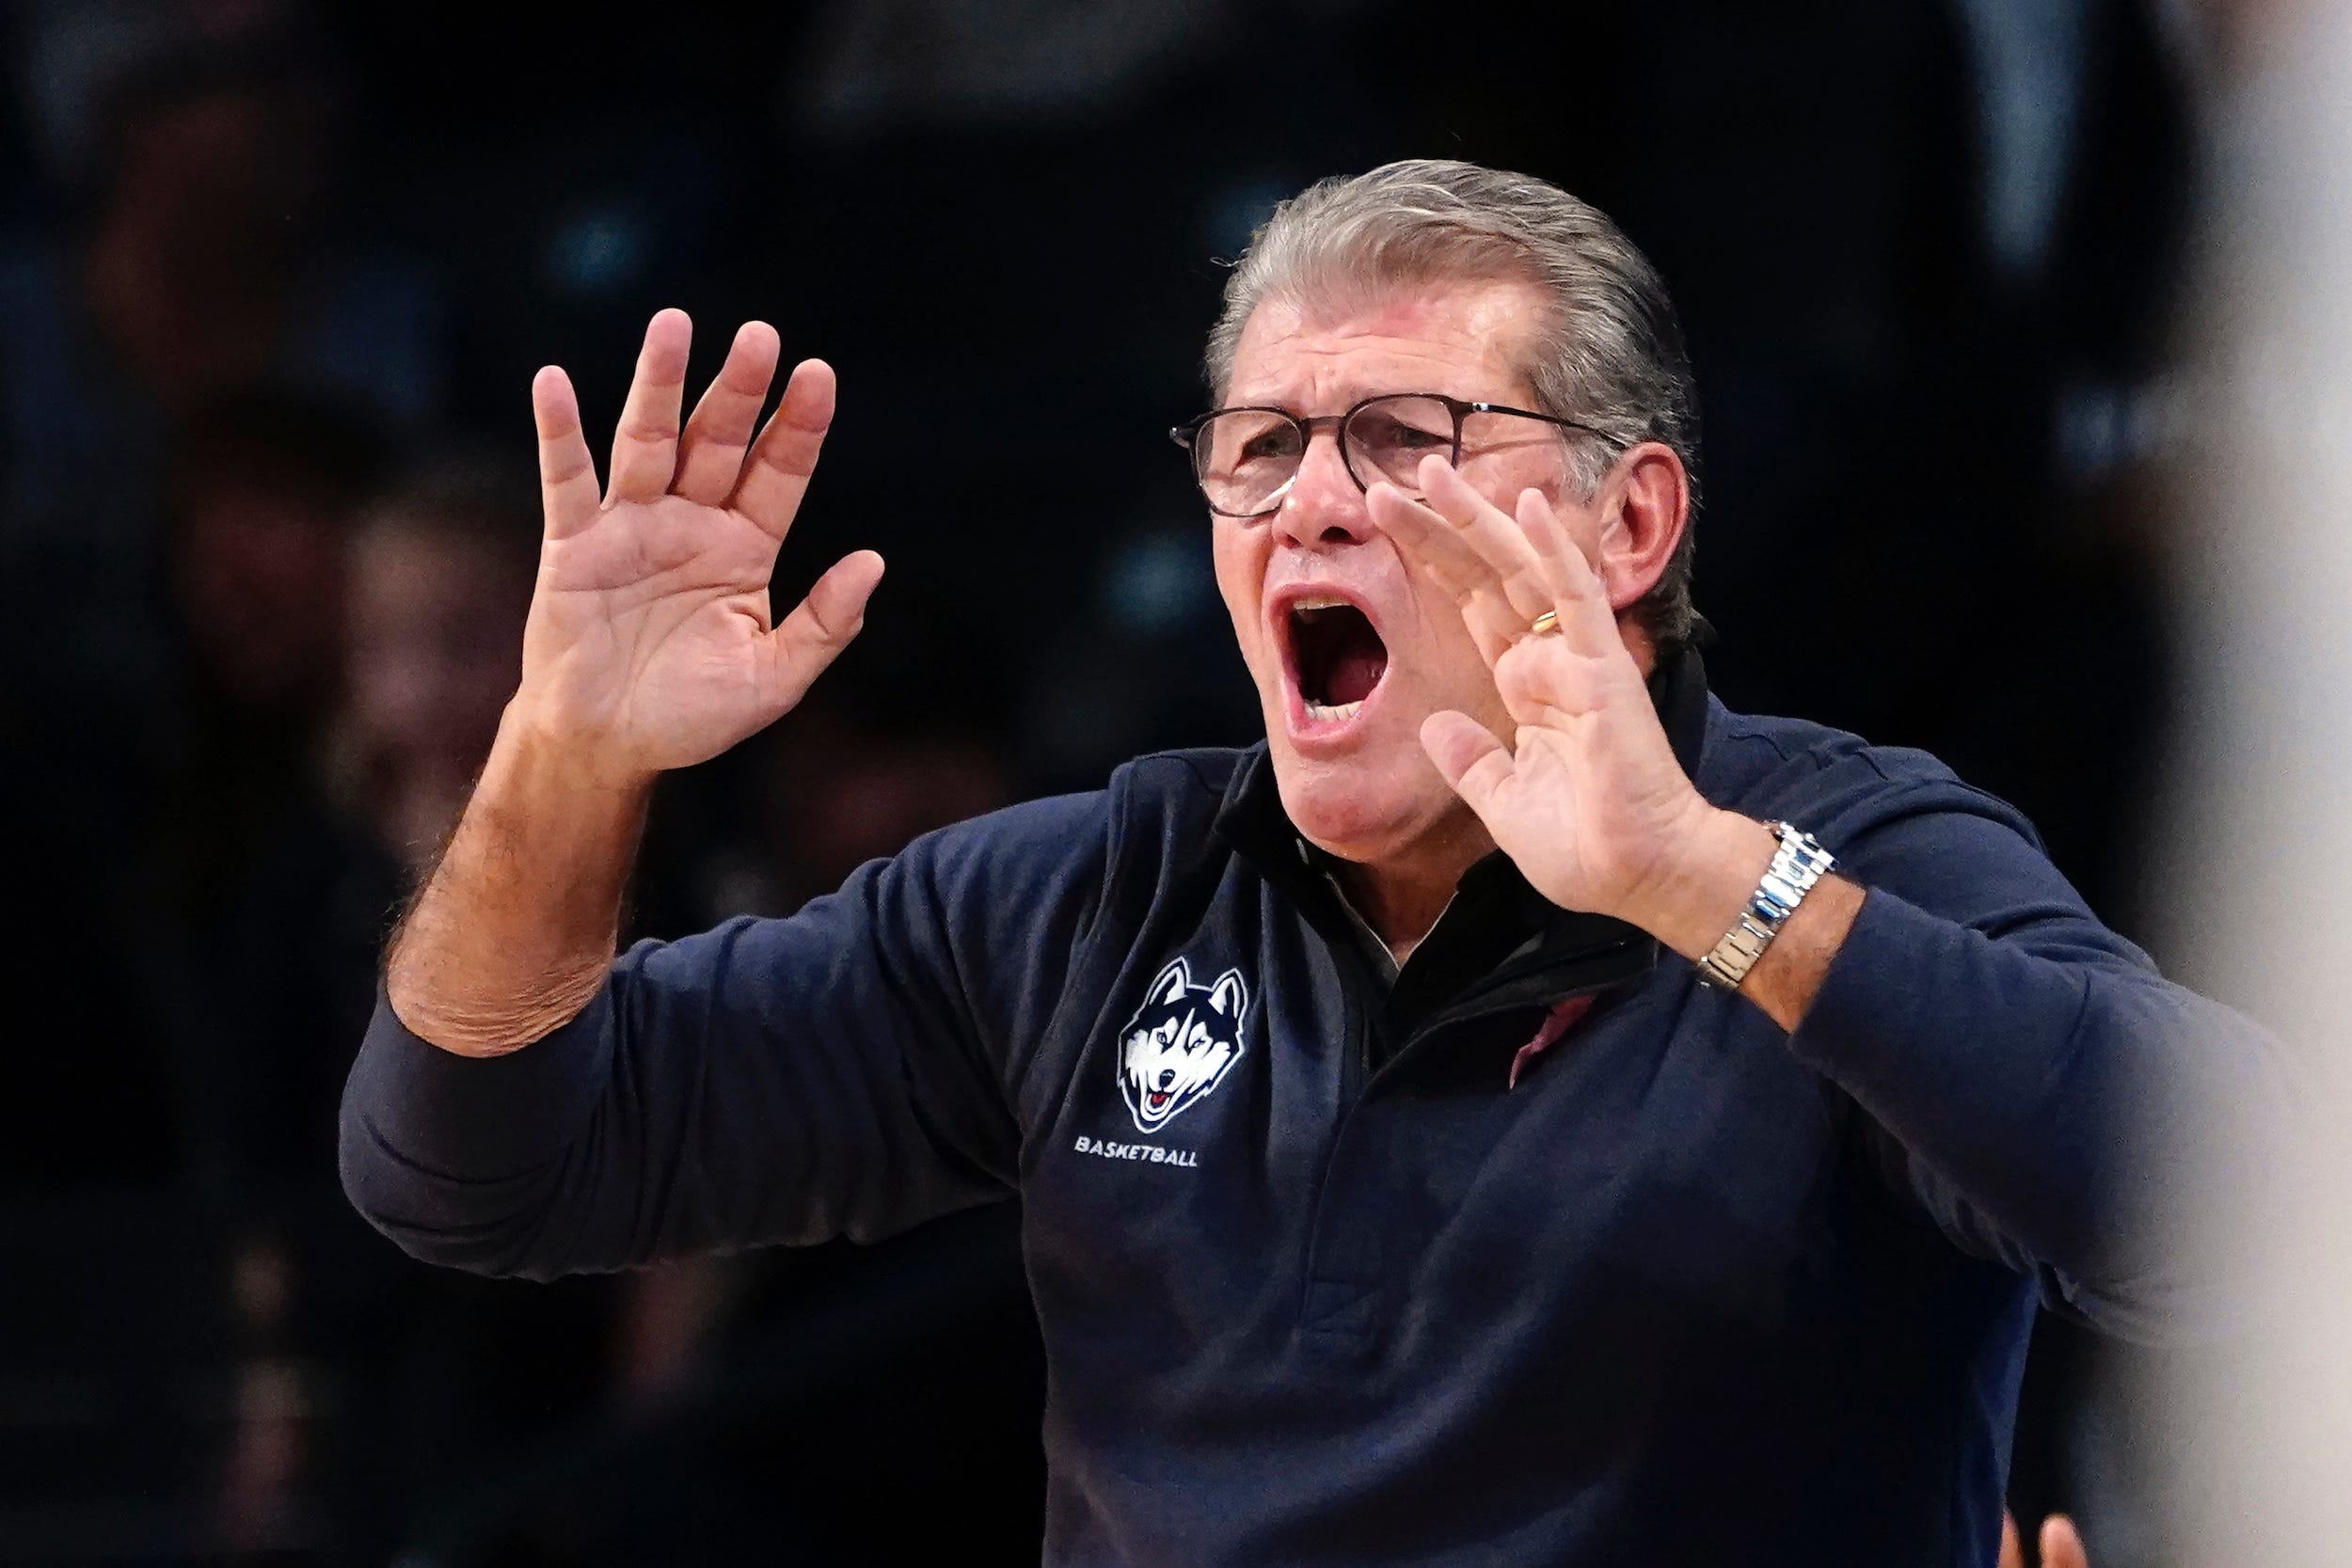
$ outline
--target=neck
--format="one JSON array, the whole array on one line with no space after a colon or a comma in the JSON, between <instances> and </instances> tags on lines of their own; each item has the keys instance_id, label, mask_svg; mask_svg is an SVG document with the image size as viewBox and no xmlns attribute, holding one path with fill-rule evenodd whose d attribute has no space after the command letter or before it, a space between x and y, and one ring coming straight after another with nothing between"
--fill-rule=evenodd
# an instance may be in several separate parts
<instances>
[{"instance_id":1,"label":"neck","mask_svg":"<svg viewBox=\"0 0 2352 1568\"><path fill-rule=\"evenodd\" d=\"M1464 872L1494 848L1493 841L1474 816L1464 808L1442 827L1404 851L1376 862L1342 863L1337 874L1351 903L1400 965L1426 936L1453 896Z\"/></svg>"}]
</instances>

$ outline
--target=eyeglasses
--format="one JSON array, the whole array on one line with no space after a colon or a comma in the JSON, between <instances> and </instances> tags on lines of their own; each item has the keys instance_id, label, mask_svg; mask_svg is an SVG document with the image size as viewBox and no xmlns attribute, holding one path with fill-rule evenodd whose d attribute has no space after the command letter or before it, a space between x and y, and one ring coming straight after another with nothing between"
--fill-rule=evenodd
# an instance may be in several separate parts
<instances>
[{"instance_id":1,"label":"eyeglasses","mask_svg":"<svg viewBox=\"0 0 2352 1568\"><path fill-rule=\"evenodd\" d=\"M1613 439L1585 424L1538 412L1431 393L1395 393L1366 398L1341 414L1303 418L1275 407L1247 406L1213 410L1169 431L1170 439L1190 451L1194 473L1213 513L1239 518L1262 517L1275 512L1296 477L1312 436L1318 429L1335 428L1344 468L1360 490L1380 480L1417 496L1420 463L1434 451L1459 467L1466 451L1476 456L1512 445L1507 420L1523 419L1592 435L1617 446Z\"/></svg>"}]
</instances>

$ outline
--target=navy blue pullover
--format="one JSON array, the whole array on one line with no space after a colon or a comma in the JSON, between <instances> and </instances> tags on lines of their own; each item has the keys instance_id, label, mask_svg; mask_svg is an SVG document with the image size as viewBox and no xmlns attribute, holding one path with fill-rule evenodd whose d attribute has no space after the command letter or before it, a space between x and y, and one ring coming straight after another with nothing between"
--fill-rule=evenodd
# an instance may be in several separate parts
<instances>
[{"instance_id":1,"label":"navy blue pullover","mask_svg":"<svg viewBox=\"0 0 2352 1568\"><path fill-rule=\"evenodd\" d=\"M628 950L581 1016L516 1054L467 1060L422 1043L381 1007L351 1076L342 1117L342 1177L358 1208L416 1257L485 1273L547 1276L715 1248L883 1237L953 1210L1015 1196L1048 1365L1046 1562L1058 1565L1992 1564L2019 1375L2037 1296L2142 1336L2206 1312L2153 1217L2196 1175L2181 1132L2199 1108L2271 1092L2268 1043L2238 1016L2171 985L2086 910L2019 815L1920 752L1724 708L1690 654L1665 659L1651 685L1680 760L1713 803L1811 830L1869 892L1794 1036L1628 925L1550 907L1498 854L1482 863L1391 985L1280 810L1264 748L1149 755L1093 793L1031 802L930 835L795 914ZM1522 1060L1548 1021L1575 1018L1551 1045Z\"/></svg>"}]
</instances>

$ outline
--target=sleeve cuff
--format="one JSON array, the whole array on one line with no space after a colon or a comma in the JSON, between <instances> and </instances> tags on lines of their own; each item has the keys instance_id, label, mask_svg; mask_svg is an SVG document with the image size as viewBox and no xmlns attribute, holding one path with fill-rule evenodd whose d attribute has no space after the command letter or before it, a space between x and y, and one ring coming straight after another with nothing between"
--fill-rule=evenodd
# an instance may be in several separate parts
<instances>
[{"instance_id":1,"label":"sleeve cuff","mask_svg":"<svg viewBox=\"0 0 2352 1568\"><path fill-rule=\"evenodd\" d=\"M1916 1012L1927 999L1934 942L1950 934L1948 924L1882 890L1867 888L1864 900L1808 1008L1788 1038L1788 1049L1802 1062L1850 1088L1869 1076L1887 1041L1912 1038L1916 1032Z\"/></svg>"},{"instance_id":2,"label":"sleeve cuff","mask_svg":"<svg viewBox=\"0 0 2352 1568\"><path fill-rule=\"evenodd\" d=\"M378 1144L434 1174L472 1181L505 1180L543 1165L579 1137L609 1085L612 1050L612 1002L609 982L580 1015L535 1042L504 1055L478 1059L447 1052L417 1037L400 1022L379 986L376 1009L351 1074L344 1108L346 1125L357 1118Z\"/></svg>"}]
</instances>

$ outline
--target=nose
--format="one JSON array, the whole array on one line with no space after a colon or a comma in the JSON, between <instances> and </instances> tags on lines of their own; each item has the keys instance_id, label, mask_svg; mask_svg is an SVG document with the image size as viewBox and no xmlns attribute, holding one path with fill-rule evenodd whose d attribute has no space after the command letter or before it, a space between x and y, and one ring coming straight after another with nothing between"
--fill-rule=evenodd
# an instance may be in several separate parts
<instances>
[{"instance_id":1,"label":"nose","mask_svg":"<svg viewBox=\"0 0 2352 1568\"><path fill-rule=\"evenodd\" d=\"M1364 543L1374 532L1364 494L1346 469L1336 430L1317 430L1310 439L1298 469L1273 520L1278 542L1296 546L1335 546Z\"/></svg>"}]
</instances>

